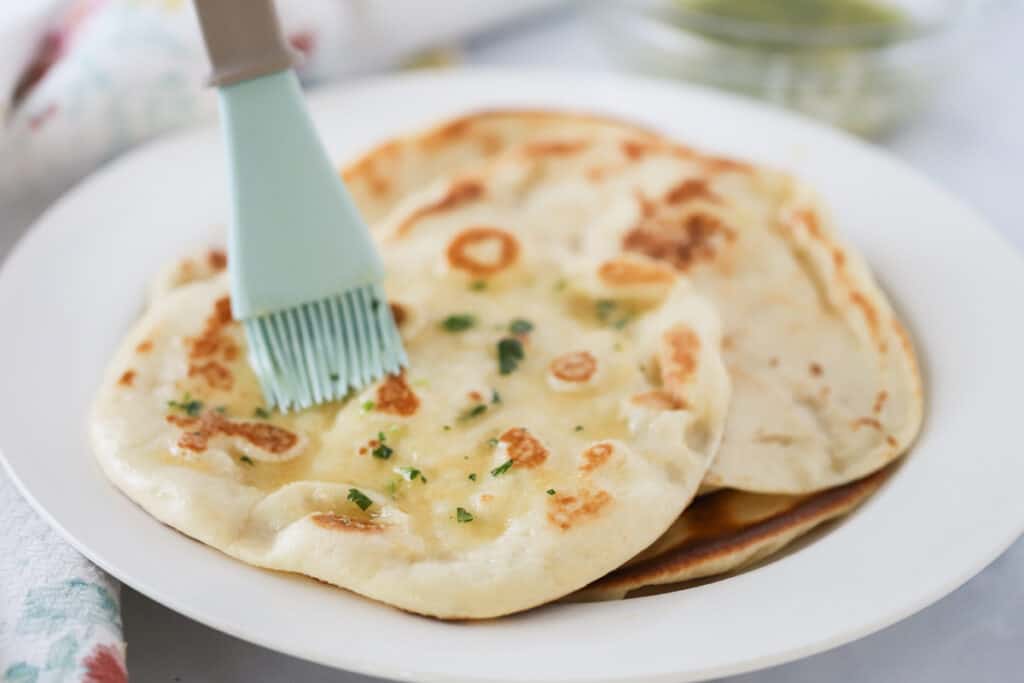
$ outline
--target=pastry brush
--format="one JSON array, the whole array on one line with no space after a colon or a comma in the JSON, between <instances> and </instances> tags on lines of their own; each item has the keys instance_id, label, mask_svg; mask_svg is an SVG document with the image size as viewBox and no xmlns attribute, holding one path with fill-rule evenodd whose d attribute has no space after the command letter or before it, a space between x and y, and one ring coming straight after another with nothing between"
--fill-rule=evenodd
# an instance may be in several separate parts
<instances>
[{"instance_id":1,"label":"pastry brush","mask_svg":"<svg viewBox=\"0 0 1024 683\"><path fill-rule=\"evenodd\" d=\"M293 68L296 58L283 39L272 0L194 0L212 67L211 83L218 88L234 206L227 249L233 317L243 322L251 362L268 404L282 410L299 409L344 397L348 392L401 369L408 362L382 289L383 267L365 225L318 137Z\"/></svg>"}]
</instances>

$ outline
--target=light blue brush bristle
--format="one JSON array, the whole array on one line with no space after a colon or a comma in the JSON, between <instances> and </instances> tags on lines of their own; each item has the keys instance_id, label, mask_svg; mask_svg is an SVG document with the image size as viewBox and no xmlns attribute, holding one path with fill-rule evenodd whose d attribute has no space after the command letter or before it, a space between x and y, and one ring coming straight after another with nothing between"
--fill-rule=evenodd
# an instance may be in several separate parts
<instances>
[{"instance_id":1,"label":"light blue brush bristle","mask_svg":"<svg viewBox=\"0 0 1024 683\"><path fill-rule=\"evenodd\" d=\"M247 319L244 323L251 362L260 378L266 403L282 411L301 410L322 403L336 400L387 375L398 373L408 362L398 331L381 287L374 284L350 290L342 294L281 311Z\"/></svg>"}]
</instances>

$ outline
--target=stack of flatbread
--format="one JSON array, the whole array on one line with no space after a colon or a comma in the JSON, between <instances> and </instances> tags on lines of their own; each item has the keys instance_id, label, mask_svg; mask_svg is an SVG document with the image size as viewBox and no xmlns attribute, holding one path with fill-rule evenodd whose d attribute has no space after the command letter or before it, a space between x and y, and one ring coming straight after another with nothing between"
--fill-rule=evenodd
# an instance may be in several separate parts
<instances>
[{"instance_id":1,"label":"stack of flatbread","mask_svg":"<svg viewBox=\"0 0 1024 683\"><path fill-rule=\"evenodd\" d=\"M183 259L157 278L147 311L117 352L91 418L94 449L109 479L150 513L185 533L253 565L306 574L410 611L446 618L489 618L560 599L615 599L749 567L822 523L846 513L876 490L919 431L923 410L922 386L911 341L860 256L838 238L813 193L785 174L705 154L625 123L564 113L516 111L476 114L376 148L344 171L344 178L378 239L389 273L385 289L411 361L407 371L355 392L344 402L286 416L267 410L246 359L244 335L232 317L223 254L215 249Z\"/></svg>"}]
</instances>

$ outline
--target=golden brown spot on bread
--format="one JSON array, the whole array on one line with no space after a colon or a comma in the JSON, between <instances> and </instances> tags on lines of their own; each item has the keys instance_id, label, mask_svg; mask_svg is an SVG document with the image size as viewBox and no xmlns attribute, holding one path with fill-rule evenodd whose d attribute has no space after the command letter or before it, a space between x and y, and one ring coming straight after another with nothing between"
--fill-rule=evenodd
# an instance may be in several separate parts
<instances>
[{"instance_id":1,"label":"golden brown spot on bread","mask_svg":"<svg viewBox=\"0 0 1024 683\"><path fill-rule=\"evenodd\" d=\"M621 286L655 284L670 284L675 280L676 276L672 270L658 263L647 263L630 258L616 258L604 262L599 266L598 273L599 278L605 283L612 286Z\"/></svg>"},{"instance_id":2,"label":"golden brown spot on bread","mask_svg":"<svg viewBox=\"0 0 1024 683\"><path fill-rule=\"evenodd\" d=\"M467 396L470 400L478 402L483 400L483 395L478 391L474 390L469 392Z\"/></svg>"},{"instance_id":3,"label":"golden brown spot on bread","mask_svg":"<svg viewBox=\"0 0 1024 683\"><path fill-rule=\"evenodd\" d=\"M757 442L762 443L779 444L777 445L787 446L791 445L795 440L791 435L774 433L758 432L753 439Z\"/></svg>"},{"instance_id":4,"label":"golden brown spot on bread","mask_svg":"<svg viewBox=\"0 0 1024 683\"><path fill-rule=\"evenodd\" d=\"M294 447L298 442L298 436L290 431L265 422L235 422L214 411L208 411L197 417L176 415L172 414L166 417L167 422L188 431L180 437L178 444L181 448L201 453L207 448L210 440L218 435L233 436L241 438L260 449L276 454L284 453Z\"/></svg>"},{"instance_id":5,"label":"golden brown spot on bread","mask_svg":"<svg viewBox=\"0 0 1024 683\"><path fill-rule=\"evenodd\" d=\"M748 163L724 157L702 156L700 160L705 170L712 173L723 173L727 172L746 173L753 173L753 166Z\"/></svg>"},{"instance_id":6,"label":"golden brown spot on bread","mask_svg":"<svg viewBox=\"0 0 1024 683\"><path fill-rule=\"evenodd\" d=\"M117 382L119 386L129 387L133 386L136 375L136 371L129 369L124 372L120 377Z\"/></svg>"},{"instance_id":7,"label":"golden brown spot on bread","mask_svg":"<svg viewBox=\"0 0 1024 683\"><path fill-rule=\"evenodd\" d=\"M676 268L684 271L699 261L709 262L714 260L722 244L736 241L735 231L728 227L715 215L704 212L689 213L679 217L662 216L658 205L643 200L641 207L641 218L637 225L628 231L623 238L622 245L623 250L641 253L651 258L669 263Z\"/></svg>"},{"instance_id":8,"label":"golden brown spot on bread","mask_svg":"<svg viewBox=\"0 0 1024 683\"><path fill-rule=\"evenodd\" d=\"M709 185L706 179L700 178L691 178L683 181L668 190L663 197L663 201L668 204L679 204L696 199L716 200L716 196L710 189Z\"/></svg>"},{"instance_id":9,"label":"golden brown spot on bread","mask_svg":"<svg viewBox=\"0 0 1024 683\"><path fill-rule=\"evenodd\" d=\"M769 360L769 365L774 368L779 366L780 361L778 357L777 357L772 356Z\"/></svg>"},{"instance_id":10,"label":"golden brown spot on bread","mask_svg":"<svg viewBox=\"0 0 1024 683\"><path fill-rule=\"evenodd\" d=\"M491 494L482 494L480 497L480 501L483 503L487 503L492 501L495 497Z\"/></svg>"},{"instance_id":11,"label":"golden brown spot on bread","mask_svg":"<svg viewBox=\"0 0 1024 683\"><path fill-rule=\"evenodd\" d=\"M577 496L562 494L557 494L549 498L547 517L550 523L565 531L570 529L573 525L597 516L601 509L608 505L613 499L607 491L601 490L596 491L584 490Z\"/></svg>"},{"instance_id":12,"label":"golden brown spot on bread","mask_svg":"<svg viewBox=\"0 0 1024 683\"><path fill-rule=\"evenodd\" d=\"M326 529L342 531L365 532L374 533L384 531L384 525L370 521L354 519L348 516L334 513L317 513L312 516L312 521L319 526Z\"/></svg>"},{"instance_id":13,"label":"golden brown spot on bread","mask_svg":"<svg viewBox=\"0 0 1024 683\"><path fill-rule=\"evenodd\" d=\"M154 346L153 341L149 340L145 340L136 345L136 351L139 353L146 353L152 350Z\"/></svg>"},{"instance_id":14,"label":"golden brown spot on bread","mask_svg":"<svg viewBox=\"0 0 1024 683\"><path fill-rule=\"evenodd\" d=\"M662 380L666 385L676 385L684 383L693 375L697 368L697 355L701 346L700 338L692 329L683 324L676 324L662 335L662 346L660 355Z\"/></svg>"},{"instance_id":15,"label":"golden brown spot on bread","mask_svg":"<svg viewBox=\"0 0 1024 683\"><path fill-rule=\"evenodd\" d=\"M573 141L559 140L553 140L549 141L542 141L527 143L522 150L527 157L562 156L568 156L582 151L588 146L587 142L578 140Z\"/></svg>"},{"instance_id":16,"label":"golden brown spot on bread","mask_svg":"<svg viewBox=\"0 0 1024 683\"><path fill-rule=\"evenodd\" d=\"M442 197L424 206L419 207L409 214L397 227L396 231L399 236L405 235L414 227L415 223L432 214L452 210L466 204L477 200L484 195L485 189L482 183L473 179L460 179L452 182L447 191Z\"/></svg>"},{"instance_id":17,"label":"golden brown spot on bread","mask_svg":"<svg viewBox=\"0 0 1024 683\"><path fill-rule=\"evenodd\" d=\"M884 351L884 340L881 340L879 319L877 310L865 296L860 291L852 291L850 294L850 299L853 304L860 308L871 331L872 336L877 340Z\"/></svg>"},{"instance_id":18,"label":"golden brown spot on bread","mask_svg":"<svg viewBox=\"0 0 1024 683\"><path fill-rule=\"evenodd\" d=\"M837 270L841 270L845 267L846 257L845 253L839 248L834 248L832 252L832 256L833 262Z\"/></svg>"},{"instance_id":19,"label":"golden brown spot on bread","mask_svg":"<svg viewBox=\"0 0 1024 683\"><path fill-rule=\"evenodd\" d=\"M636 394L630 399L633 404L658 410L683 410L689 408L688 404L684 399L664 390L654 390Z\"/></svg>"},{"instance_id":20,"label":"golden brown spot on bread","mask_svg":"<svg viewBox=\"0 0 1024 683\"><path fill-rule=\"evenodd\" d=\"M820 377L823 373L823 368L819 363L813 362L809 364L809 370L810 374L816 377Z\"/></svg>"},{"instance_id":21,"label":"golden brown spot on bread","mask_svg":"<svg viewBox=\"0 0 1024 683\"><path fill-rule=\"evenodd\" d=\"M396 326L401 327L406 322L408 315L406 309L400 304L396 302L390 302L389 305L390 311Z\"/></svg>"},{"instance_id":22,"label":"golden brown spot on bread","mask_svg":"<svg viewBox=\"0 0 1024 683\"><path fill-rule=\"evenodd\" d=\"M898 446L898 442L896 438L892 435L888 435L886 438L887 445L888 444L893 447L897 447Z\"/></svg>"},{"instance_id":23,"label":"golden brown spot on bread","mask_svg":"<svg viewBox=\"0 0 1024 683\"><path fill-rule=\"evenodd\" d=\"M577 383L582 383L591 379L597 371L597 360L589 351L574 351L560 355L551 361L549 369L553 376L562 381Z\"/></svg>"},{"instance_id":24,"label":"golden brown spot on bread","mask_svg":"<svg viewBox=\"0 0 1024 683\"><path fill-rule=\"evenodd\" d=\"M582 455L584 462L580 467L580 471L590 472L606 463L610 458L614 451L613 445L608 443L599 443L593 445L584 451Z\"/></svg>"},{"instance_id":25,"label":"golden brown spot on bread","mask_svg":"<svg viewBox=\"0 0 1024 683\"><path fill-rule=\"evenodd\" d=\"M517 239L507 231L498 228L481 226L467 229L456 235L447 247L446 256L450 266L476 277L485 277L493 275L510 266L519 258L519 244ZM500 251L496 260L488 262L477 259L469 253L470 247L496 241Z\"/></svg>"},{"instance_id":26,"label":"golden brown spot on bread","mask_svg":"<svg viewBox=\"0 0 1024 683\"><path fill-rule=\"evenodd\" d=\"M851 428L856 430L862 427L869 427L876 430L881 431L882 427L881 423L875 418L871 417L861 417L851 421Z\"/></svg>"},{"instance_id":27,"label":"golden brown spot on bread","mask_svg":"<svg viewBox=\"0 0 1024 683\"><path fill-rule=\"evenodd\" d=\"M233 375L229 369L217 361L208 361L204 363L194 363L189 366L188 373L188 377L202 377L210 387L216 389L229 390L233 385Z\"/></svg>"},{"instance_id":28,"label":"golden brown spot on bread","mask_svg":"<svg viewBox=\"0 0 1024 683\"><path fill-rule=\"evenodd\" d=\"M532 468L540 465L548 458L548 450L541 442L524 428L513 428L507 430L499 437L499 441L506 445L509 457L514 463L516 467L525 468Z\"/></svg>"},{"instance_id":29,"label":"golden brown spot on bread","mask_svg":"<svg viewBox=\"0 0 1024 683\"><path fill-rule=\"evenodd\" d=\"M621 149L624 155L629 159L635 161L643 159L647 155L657 150L659 145L649 141L633 140L623 140L621 144Z\"/></svg>"},{"instance_id":30,"label":"golden brown spot on bread","mask_svg":"<svg viewBox=\"0 0 1024 683\"><path fill-rule=\"evenodd\" d=\"M230 389L233 383L231 371L219 361L233 361L239 353L238 345L226 334L226 328L233 322L229 297L225 296L216 301L213 311L206 321L204 328L199 336L188 339L190 365L188 371L188 377L202 377L213 389Z\"/></svg>"},{"instance_id":31,"label":"golden brown spot on bread","mask_svg":"<svg viewBox=\"0 0 1024 683\"><path fill-rule=\"evenodd\" d=\"M889 395L887 391L883 390L878 392L876 396L875 401L873 407L873 413L877 415L881 413L887 400Z\"/></svg>"},{"instance_id":32,"label":"golden brown spot on bread","mask_svg":"<svg viewBox=\"0 0 1024 683\"><path fill-rule=\"evenodd\" d=\"M222 249L210 249L207 254L207 262L210 268L216 271L223 271L227 265L227 257L226 252Z\"/></svg>"},{"instance_id":33,"label":"golden brown spot on bread","mask_svg":"<svg viewBox=\"0 0 1024 683\"><path fill-rule=\"evenodd\" d=\"M375 407L376 411L403 416L410 416L416 413L420 404L419 398L406 383L404 371L402 373L388 376L377 389Z\"/></svg>"}]
</instances>

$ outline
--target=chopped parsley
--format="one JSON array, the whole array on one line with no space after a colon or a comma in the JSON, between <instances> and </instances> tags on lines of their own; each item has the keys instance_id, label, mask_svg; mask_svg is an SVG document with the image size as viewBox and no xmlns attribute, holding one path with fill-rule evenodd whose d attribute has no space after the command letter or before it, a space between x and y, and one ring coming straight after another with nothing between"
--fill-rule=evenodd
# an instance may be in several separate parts
<instances>
[{"instance_id":1,"label":"chopped parsley","mask_svg":"<svg viewBox=\"0 0 1024 683\"><path fill-rule=\"evenodd\" d=\"M618 330L624 329L629 323L631 320L630 316L625 316L612 323L613 327Z\"/></svg>"},{"instance_id":2,"label":"chopped parsley","mask_svg":"<svg viewBox=\"0 0 1024 683\"><path fill-rule=\"evenodd\" d=\"M193 417L198 416L201 412L203 408L203 402L193 399L187 391L180 401L168 400L168 406L173 409L178 409Z\"/></svg>"},{"instance_id":3,"label":"chopped parsley","mask_svg":"<svg viewBox=\"0 0 1024 683\"><path fill-rule=\"evenodd\" d=\"M452 429L451 425L444 425L443 428L444 431L449 431Z\"/></svg>"},{"instance_id":4,"label":"chopped parsley","mask_svg":"<svg viewBox=\"0 0 1024 683\"><path fill-rule=\"evenodd\" d=\"M401 467L397 470L409 481L413 481L419 478L423 484L427 483L427 479L418 468L410 467Z\"/></svg>"},{"instance_id":5,"label":"chopped parsley","mask_svg":"<svg viewBox=\"0 0 1024 683\"><path fill-rule=\"evenodd\" d=\"M504 463L495 468L490 471L491 475L495 477L500 476L506 473L513 465L514 461L510 459Z\"/></svg>"},{"instance_id":6,"label":"chopped parsley","mask_svg":"<svg viewBox=\"0 0 1024 683\"><path fill-rule=\"evenodd\" d=\"M603 323L607 322L617 306L615 301L604 299L595 301L595 313L598 319Z\"/></svg>"},{"instance_id":7,"label":"chopped parsley","mask_svg":"<svg viewBox=\"0 0 1024 683\"><path fill-rule=\"evenodd\" d=\"M510 323L509 328L510 333L519 335L528 333L534 329L534 325L530 321L523 319L515 319Z\"/></svg>"},{"instance_id":8,"label":"chopped parsley","mask_svg":"<svg viewBox=\"0 0 1024 683\"><path fill-rule=\"evenodd\" d=\"M452 333L458 333L472 328L476 323L476 318L470 314L456 314L446 317L441 323L441 327L446 331Z\"/></svg>"},{"instance_id":9,"label":"chopped parsley","mask_svg":"<svg viewBox=\"0 0 1024 683\"><path fill-rule=\"evenodd\" d=\"M379 432L378 435L379 445L373 449L372 453L373 457L385 460L389 459L394 452L392 448L386 445L386 436L383 432Z\"/></svg>"},{"instance_id":10,"label":"chopped parsley","mask_svg":"<svg viewBox=\"0 0 1024 683\"><path fill-rule=\"evenodd\" d=\"M461 421L469 420L483 414L488 408L486 404L477 404L470 408L457 418Z\"/></svg>"},{"instance_id":11,"label":"chopped parsley","mask_svg":"<svg viewBox=\"0 0 1024 683\"><path fill-rule=\"evenodd\" d=\"M492 388L491 404L499 404L503 401L498 391Z\"/></svg>"},{"instance_id":12,"label":"chopped parsley","mask_svg":"<svg viewBox=\"0 0 1024 683\"><path fill-rule=\"evenodd\" d=\"M371 499L359 490L351 487L348 492L347 500L351 501L357 505L363 511L367 510L373 503Z\"/></svg>"},{"instance_id":13,"label":"chopped parsley","mask_svg":"<svg viewBox=\"0 0 1024 683\"><path fill-rule=\"evenodd\" d=\"M488 439L487 444L491 447L497 447L499 443L499 439L491 437L493 438Z\"/></svg>"},{"instance_id":14,"label":"chopped parsley","mask_svg":"<svg viewBox=\"0 0 1024 683\"><path fill-rule=\"evenodd\" d=\"M397 495L399 480L394 480L394 479L388 482L386 489L389 495L393 500L397 499Z\"/></svg>"},{"instance_id":15,"label":"chopped parsley","mask_svg":"<svg viewBox=\"0 0 1024 683\"><path fill-rule=\"evenodd\" d=\"M220 414L225 415L226 415L228 410L227 406L223 405L215 407L215 411Z\"/></svg>"},{"instance_id":16,"label":"chopped parsley","mask_svg":"<svg viewBox=\"0 0 1024 683\"><path fill-rule=\"evenodd\" d=\"M264 407L260 406L255 409L253 414L255 418L262 419L270 419L271 415L270 411Z\"/></svg>"},{"instance_id":17,"label":"chopped parsley","mask_svg":"<svg viewBox=\"0 0 1024 683\"><path fill-rule=\"evenodd\" d=\"M546 492L549 496L557 494L555 493L557 492L553 489L548 489Z\"/></svg>"},{"instance_id":18,"label":"chopped parsley","mask_svg":"<svg viewBox=\"0 0 1024 683\"><path fill-rule=\"evenodd\" d=\"M519 340L511 337L505 337L500 340L497 345L497 349L500 374L505 375L509 374L514 371L525 357L525 355L522 344Z\"/></svg>"},{"instance_id":19,"label":"chopped parsley","mask_svg":"<svg viewBox=\"0 0 1024 683\"><path fill-rule=\"evenodd\" d=\"M583 431L584 427L581 425L576 425L574 429L574 431L578 432Z\"/></svg>"},{"instance_id":20,"label":"chopped parsley","mask_svg":"<svg viewBox=\"0 0 1024 683\"><path fill-rule=\"evenodd\" d=\"M621 352L623 350L623 346L621 343L617 342L613 345L613 350L617 352Z\"/></svg>"},{"instance_id":21,"label":"chopped parsley","mask_svg":"<svg viewBox=\"0 0 1024 683\"><path fill-rule=\"evenodd\" d=\"M338 382L340 378L340 374L336 372L333 372L329 374L329 379L333 382Z\"/></svg>"},{"instance_id":22,"label":"chopped parsley","mask_svg":"<svg viewBox=\"0 0 1024 683\"><path fill-rule=\"evenodd\" d=\"M248 456L247 455L243 455L238 459L242 462L246 464L251 466L255 464L253 460Z\"/></svg>"},{"instance_id":23,"label":"chopped parsley","mask_svg":"<svg viewBox=\"0 0 1024 683\"><path fill-rule=\"evenodd\" d=\"M483 280L478 280L470 283L470 289L473 291L481 291L487 289L487 282Z\"/></svg>"},{"instance_id":24,"label":"chopped parsley","mask_svg":"<svg viewBox=\"0 0 1024 683\"><path fill-rule=\"evenodd\" d=\"M468 475L468 479L471 481L475 481L477 480L477 476L476 473L472 473Z\"/></svg>"},{"instance_id":25,"label":"chopped parsley","mask_svg":"<svg viewBox=\"0 0 1024 683\"><path fill-rule=\"evenodd\" d=\"M474 516L468 511L462 507L458 507L456 511L456 518L458 523L466 523L474 521Z\"/></svg>"},{"instance_id":26,"label":"chopped parsley","mask_svg":"<svg viewBox=\"0 0 1024 683\"><path fill-rule=\"evenodd\" d=\"M375 404L372 400L368 400L361 405L361 409L364 413L373 411L375 408Z\"/></svg>"}]
</instances>

